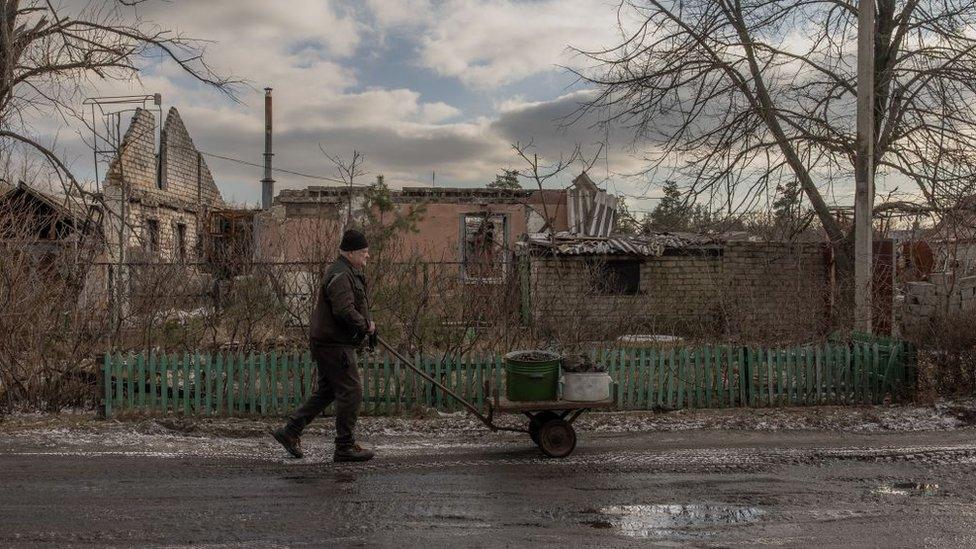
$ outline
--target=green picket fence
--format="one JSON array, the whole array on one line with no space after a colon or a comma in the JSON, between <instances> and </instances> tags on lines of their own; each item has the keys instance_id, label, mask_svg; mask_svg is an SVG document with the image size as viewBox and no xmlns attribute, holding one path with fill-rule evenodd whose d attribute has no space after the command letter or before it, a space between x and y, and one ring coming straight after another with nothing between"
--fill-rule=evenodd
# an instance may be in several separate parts
<instances>
[{"instance_id":1,"label":"green picket fence","mask_svg":"<svg viewBox=\"0 0 976 549\"><path fill-rule=\"evenodd\" d=\"M904 398L915 389L915 349L903 342L855 341L849 344L831 343L788 348L760 348L723 346L670 349L617 349L592 352L594 359L603 361L617 385L618 410L783 406L827 404L867 404ZM103 373L105 415L127 410L209 416L255 415L278 416L288 413L308 397L314 388L314 365L308 351L281 351L255 354L106 354ZM360 366L364 414L396 414L419 405L449 412L463 409L459 404L399 364L390 355L362 356ZM477 406L485 406L487 380L497 387L503 387L503 366L499 355L470 355L447 361L414 355L414 363Z\"/></svg>"}]
</instances>

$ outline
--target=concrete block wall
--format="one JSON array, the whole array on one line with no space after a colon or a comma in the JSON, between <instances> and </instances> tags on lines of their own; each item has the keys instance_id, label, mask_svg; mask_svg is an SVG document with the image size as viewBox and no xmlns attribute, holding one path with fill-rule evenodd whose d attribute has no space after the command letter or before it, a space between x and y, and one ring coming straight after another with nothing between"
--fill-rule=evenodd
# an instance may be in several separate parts
<instances>
[{"instance_id":1,"label":"concrete block wall","mask_svg":"<svg viewBox=\"0 0 976 549\"><path fill-rule=\"evenodd\" d=\"M910 282L905 284L903 299L896 312L901 330L905 333L911 334L924 333L934 320L941 317L950 318L960 314L976 312L976 275L957 277L952 273L933 273L926 282Z\"/></svg>"},{"instance_id":2,"label":"concrete block wall","mask_svg":"<svg viewBox=\"0 0 976 549\"><path fill-rule=\"evenodd\" d=\"M762 242L732 242L726 246L723 256L723 277L725 286L723 300L724 316L728 331L735 333L759 333L772 338L787 334L807 331L815 333L825 328L828 321L830 289L830 280L824 245L816 243Z\"/></svg>"},{"instance_id":3,"label":"concrete block wall","mask_svg":"<svg viewBox=\"0 0 976 549\"><path fill-rule=\"evenodd\" d=\"M677 332L747 334L773 338L799 330L819 330L825 325L828 313L829 277L821 244L792 245L777 243L734 242L719 250L692 250L641 259L639 295L602 295L593 289L596 267L586 264L623 259L619 256L591 257L532 258L530 271L531 299L534 319L539 326L556 330L582 323L592 326L604 325L613 330L667 329Z\"/></svg>"}]
</instances>

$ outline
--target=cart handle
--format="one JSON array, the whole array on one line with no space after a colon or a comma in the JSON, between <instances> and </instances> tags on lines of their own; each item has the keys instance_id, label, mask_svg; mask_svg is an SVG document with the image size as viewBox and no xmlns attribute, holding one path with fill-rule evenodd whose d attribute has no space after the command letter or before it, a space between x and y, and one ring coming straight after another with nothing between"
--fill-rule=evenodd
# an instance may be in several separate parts
<instances>
[{"instance_id":1,"label":"cart handle","mask_svg":"<svg viewBox=\"0 0 976 549\"><path fill-rule=\"evenodd\" d=\"M436 380L418 368L386 342L382 337L377 335L377 342L388 351L394 355L398 360L407 366L417 374L439 388L459 402L493 431L500 430L512 430L510 429L496 426L491 419L487 417L473 405L456 393L440 383Z\"/></svg>"}]
</instances>

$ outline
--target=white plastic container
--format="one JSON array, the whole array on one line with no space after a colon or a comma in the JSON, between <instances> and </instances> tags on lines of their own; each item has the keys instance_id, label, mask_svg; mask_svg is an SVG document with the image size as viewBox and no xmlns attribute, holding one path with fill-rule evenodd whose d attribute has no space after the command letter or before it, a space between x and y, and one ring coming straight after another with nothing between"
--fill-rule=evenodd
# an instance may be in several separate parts
<instances>
[{"instance_id":1,"label":"white plastic container","mask_svg":"<svg viewBox=\"0 0 976 549\"><path fill-rule=\"evenodd\" d=\"M560 381L562 392L562 399L577 402L595 402L608 400L611 396L611 388L612 380L609 374L602 372L586 372L570 373L564 372Z\"/></svg>"}]
</instances>

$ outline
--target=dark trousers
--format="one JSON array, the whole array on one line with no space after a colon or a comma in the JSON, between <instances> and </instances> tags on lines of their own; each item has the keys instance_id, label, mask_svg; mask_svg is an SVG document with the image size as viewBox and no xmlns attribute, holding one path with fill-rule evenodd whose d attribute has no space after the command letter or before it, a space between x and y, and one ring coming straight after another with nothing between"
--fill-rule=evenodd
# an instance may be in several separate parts
<instances>
[{"instance_id":1,"label":"dark trousers","mask_svg":"<svg viewBox=\"0 0 976 549\"><path fill-rule=\"evenodd\" d=\"M293 436L300 436L305 427L331 403L335 402L336 444L352 444L354 440L354 430L362 397L362 392L354 347L324 347L313 344L310 349L312 357L316 363L317 375L317 388L308 400L288 417L289 421L286 428Z\"/></svg>"}]
</instances>

